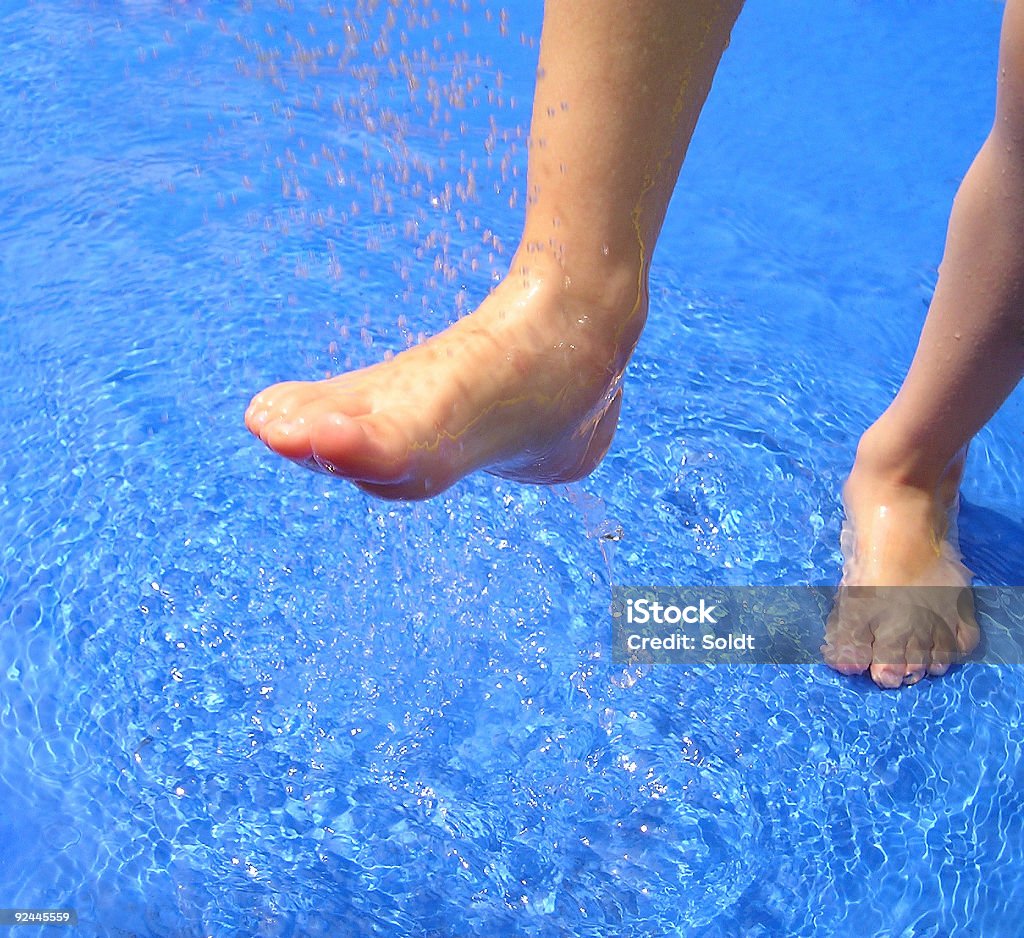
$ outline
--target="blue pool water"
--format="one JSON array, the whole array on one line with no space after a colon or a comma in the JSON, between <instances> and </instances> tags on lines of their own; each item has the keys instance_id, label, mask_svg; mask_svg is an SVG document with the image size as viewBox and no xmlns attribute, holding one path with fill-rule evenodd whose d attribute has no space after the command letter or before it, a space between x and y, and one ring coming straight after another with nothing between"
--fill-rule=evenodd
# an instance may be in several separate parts
<instances>
[{"instance_id":1,"label":"blue pool water","mask_svg":"<svg viewBox=\"0 0 1024 938\"><path fill-rule=\"evenodd\" d=\"M389 505L275 459L246 434L240 417L251 393L276 379L320 376L376 361L472 307L502 270L518 232L539 4L311 2L0 1L0 393L5 441L0 451L0 906L76 909L80 935L453 936L1017 936L1023 867L1020 667L974 664L899 694L813 666L624 667L611 662L611 584L815 584L838 578L839 489L860 432L891 398L909 361L933 285L952 194L991 121L1000 4L989 0L748 0L695 139L656 259L650 324L630 371L621 429L611 454L590 480L569 489L525 488L479 474L426 505ZM1016 459L1024 416L1015 398L984 431L972 453L962 523L966 558L983 583L1017 585L1024 569L1024 497Z\"/></svg>"}]
</instances>

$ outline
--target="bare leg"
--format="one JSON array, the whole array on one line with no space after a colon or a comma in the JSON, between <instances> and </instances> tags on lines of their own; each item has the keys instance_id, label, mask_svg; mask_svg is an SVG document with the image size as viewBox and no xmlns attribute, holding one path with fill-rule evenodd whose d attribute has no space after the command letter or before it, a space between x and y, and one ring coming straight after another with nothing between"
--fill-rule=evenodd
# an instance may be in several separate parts
<instances>
[{"instance_id":1,"label":"bare leg","mask_svg":"<svg viewBox=\"0 0 1024 938\"><path fill-rule=\"evenodd\" d=\"M855 464L844 491L849 528L845 551L844 586L966 586L971 578L959 561L955 540L956 499L968 443L1008 396L1024 373L1024 15L1024 0L1008 0L1003 22L996 118L992 131L962 183L953 208L938 284L911 368L894 402L860 440ZM869 670L876 683L889 687L915 682L926 673L938 674L977 644L978 632L971 608L957 607L957 589L948 590L943 627L910 624L900 603L869 621L842 595L829 623L823 650L827 661L846 673Z\"/></svg>"},{"instance_id":2,"label":"bare leg","mask_svg":"<svg viewBox=\"0 0 1024 938\"><path fill-rule=\"evenodd\" d=\"M742 0L641 0L624 5L618 0L547 0L529 150L528 204L523 235L508 274L477 310L431 340L384 363L326 381L280 383L255 396L246 414L247 427L280 455L351 480L365 490L387 498L428 498L479 467L524 482L571 481L593 470L610 445L618 415L624 369L644 325L648 307L647 280L651 257L686 149Z\"/></svg>"}]
</instances>

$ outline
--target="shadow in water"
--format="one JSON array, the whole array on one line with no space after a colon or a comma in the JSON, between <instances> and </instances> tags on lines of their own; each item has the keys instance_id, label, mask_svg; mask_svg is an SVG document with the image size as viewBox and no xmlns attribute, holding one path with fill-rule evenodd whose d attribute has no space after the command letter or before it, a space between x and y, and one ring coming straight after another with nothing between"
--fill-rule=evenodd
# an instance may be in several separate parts
<instances>
[{"instance_id":1,"label":"shadow in water","mask_svg":"<svg viewBox=\"0 0 1024 938\"><path fill-rule=\"evenodd\" d=\"M975 574L977 582L987 585L1024 585L1024 521L1002 510L978 505L962 499L959 520L960 545L965 565Z\"/></svg>"},{"instance_id":2,"label":"shadow in water","mask_svg":"<svg viewBox=\"0 0 1024 938\"><path fill-rule=\"evenodd\" d=\"M1024 664L1024 521L1004 510L982 506L962 500L960 515L960 544L964 562L975 575L974 599L981 631L981 642L971 659L1006 664Z\"/></svg>"}]
</instances>

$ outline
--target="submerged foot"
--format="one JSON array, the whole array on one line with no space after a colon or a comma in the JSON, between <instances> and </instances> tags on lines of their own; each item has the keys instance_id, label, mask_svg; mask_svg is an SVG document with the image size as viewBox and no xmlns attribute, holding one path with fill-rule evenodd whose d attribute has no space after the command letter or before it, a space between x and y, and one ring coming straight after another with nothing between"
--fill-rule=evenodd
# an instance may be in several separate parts
<instances>
[{"instance_id":1,"label":"submerged foot","mask_svg":"<svg viewBox=\"0 0 1024 938\"><path fill-rule=\"evenodd\" d=\"M844 562L843 579L827 624L822 653L827 663L844 674L856 674L868 670L877 685L888 688L914 684L926 674L939 675L974 649L980 637L970 588L971 574L960 559L956 528L957 493L963 469L963 456L953 462L938 486L932 490L898 482L868 467L859 457L843 492L847 518L842 535Z\"/></svg>"},{"instance_id":2,"label":"submerged foot","mask_svg":"<svg viewBox=\"0 0 1024 938\"><path fill-rule=\"evenodd\" d=\"M477 468L520 481L547 483L572 481L589 473L606 453L615 431L621 399L621 378L647 311L640 300L625 306L588 301L559 280L526 277L504 280L474 312L430 340L377 365L322 381L279 383L255 395L246 413L246 426L274 451L305 466L350 480L371 494L394 499L430 498Z\"/></svg>"}]
</instances>

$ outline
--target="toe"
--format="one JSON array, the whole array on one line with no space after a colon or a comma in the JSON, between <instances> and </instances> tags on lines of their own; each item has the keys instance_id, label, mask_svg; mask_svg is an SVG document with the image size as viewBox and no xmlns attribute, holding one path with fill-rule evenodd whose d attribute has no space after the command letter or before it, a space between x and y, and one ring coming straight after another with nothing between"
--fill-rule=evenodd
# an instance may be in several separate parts
<instances>
[{"instance_id":1,"label":"toe","mask_svg":"<svg viewBox=\"0 0 1024 938\"><path fill-rule=\"evenodd\" d=\"M245 414L245 422L249 431L262 438L262 429L271 422L292 415L295 411L302 382L286 382L273 385L256 394L250 402Z\"/></svg>"},{"instance_id":2,"label":"toe","mask_svg":"<svg viewBox=\"0 0 1024 938\"><path fill-rule=\"evenodd\" d=\"M259 435L265 444L279 454L289 459L302 461L309 458L312 453L308 421L304 417L282 418L271 419L260 426Z\"/></svg>"},{"instance_id":3,"label":"toe","mask_svg":"<svg viewBox=\"0 0 1024 938\"><path fill-rule=\"evenodd\" d=\"M823 658L829 666L846 675L860 674L868 669L872 661L872 640L871 620L877 611L871 599L860 596L856 591L841 588L837 593L835 603L826 623L825 642L821 647Z\"/></svg>"},{"instance_id":4,"label":"toe","mask_svg":"<svg viewBox=\"0 0 1024 938\"><path fill-rule=\"evenodd\" d=\"M887 689L894 689L902 686L907 674L907 667L906 662L900 663L875 661L870 668L871 677L878 686Z\"/></svg>"},{"instance_id":5,"label":"toe","mask_svg":"<svg viewBox=\"0 0 1024 938\"><path fill-rule=\"evenodd\" d=\"M329 413L320 417L315 421L310 434L311 452L317 463L332 474L373 485L393 486L407 479L412 459L409 444L400 426L393 426L390 421L378 414L355 418L342 413Z\"/></svg>"},{"instance_id":6,"label":"toe","mask_svg":"<svg viewBox=\"0 0 1024 938\"><path fill-rule=\"evenodd\" d=\"M902 686L913 686L920 682L929 672L928 666L921 664L912 664L908 663L902 682Z\"/></svg>"},{"instance_id":7,"label":"toe","mask_svg":"<svg viewBox=\"0 0 1024 938\"><path fill-rule=\"evenodd\" d=\"M255 435L259 435L259 430L270 414L266 407L260 405L254 400L246 410L244 419L247 429Z\"/></svg>"},{"instance_id":8,"label":"toe","mask_svg":"<svg viewBox=\"0 0 1024 938\"><path fill-rule=\"evenodd\" d=\"M972 590L966 588L960 592L957 605L958 620L955 637L957 649L960 655L966 656L975 650L980 640L980 629L977 621Z\"/></svg>"},{"instance_id":9,"label":"toe","mask_svg":"<svg viewBox=\"0 0 1024 938\"><path fill-rule=\"evenodd\" d=\"M871 676L877 685L884 688L897 688L903 685L908 669L908 657L907 650L908 642L913 636L913 630L908 628L904 615L894 615L891 609L887 615L880 617L874 628L874 640L872 648L873 659L870 669Z\"/></svg>"},{"instance_id":10,"label":"toe","mask_svg":"<svg viewBox=\"0 0 1024 938\"><path fill-rule=\"evenodd\" d=\"M272 400L264 392L253 397L245 412L245 423L250 432L258 436L261 428L271 416L273 412Z\"/></svg>"},{"instance_id":11,"label":"toe","mask_svg":"<svg viewBox=\"0 0 1024 938\"><path fill-rule=\"evenodd\" d=\"M933 643L931 635L924 633L913 633L908 640L905 654L906 664L903 683L907 685L915 684L922 679L929 670L932 661Z\"/></svg>"},{"instance_id":12,"label":"toe","mask_svg":"<svg viewBox=\"0 0 1024 938\"><path fill-rule=\"evenodd\" d=\"M928 673L935 676L943 674L956 662L959 657L957 647L958 640L955 633L955 629L947 626L936 630L933 636L933 645L931 651L931 662L928 669Z\"/></svg>"},{"instance_id":13,"label":"toe","mask_svg":"<svg viewBox=\"0 0 1024 938\"><path fill-rule=\"evenodd\" d=\"M845 675L850 676L862 673L870 666L872 657L870 645L858 645L846 642L834 644L827 643L821 646L821 652L826 663L835 670Z\"/></svg>"}]
</instances>

